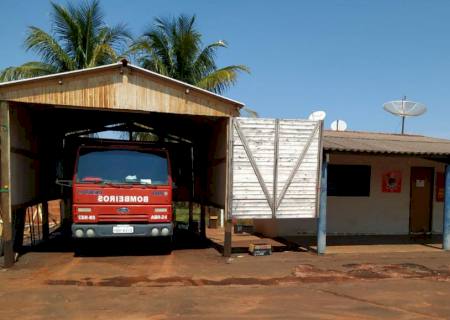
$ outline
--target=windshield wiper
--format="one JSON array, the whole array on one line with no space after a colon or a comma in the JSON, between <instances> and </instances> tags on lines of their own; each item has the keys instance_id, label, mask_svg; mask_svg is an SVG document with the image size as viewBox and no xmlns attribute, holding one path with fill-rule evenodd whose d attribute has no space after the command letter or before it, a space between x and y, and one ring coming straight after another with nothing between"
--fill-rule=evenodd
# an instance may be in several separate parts
<instances>
[{"instance_id":1,"label":"windshield wiper","mask_svg":"<svg viewBox=\"0 0 450 320\"><path fill-rule=\"evenodd\" d=\"M150 184L146 183L142 183L138 181L127 181L129 182L125 182L124 184L134 186L138 186L146 188L155 188L155 185Z\"/></svg>"},{"instance_id":2,"label":"windshield wiper","mask_svg":"<svg viewBox=\"0 0 450 320\"><path fill-rule=\"evenodd\" d=\"M86 183L101 184L106 182L103 180L99 180L101 179L97 180L98 179L93 180L84 179L79 182L84 183Z\"/></svg>"}]
</instances>

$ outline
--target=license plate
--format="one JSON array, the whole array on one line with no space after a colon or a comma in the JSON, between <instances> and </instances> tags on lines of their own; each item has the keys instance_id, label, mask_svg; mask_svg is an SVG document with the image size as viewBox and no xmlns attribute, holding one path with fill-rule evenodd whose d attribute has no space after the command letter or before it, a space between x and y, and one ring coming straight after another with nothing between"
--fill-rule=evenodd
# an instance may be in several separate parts
<instances>
[{"instance_id":1,"label":"license plate","mask_svg":"<svg viewBox=\"0 0 450 320\"><path fill-rule=\"evenodd\" d=\"M113 230L112 230L114 234L130 234L134 233L134 228L133 226L125 225L120 225L116 226L113 226Z\"/></svg>"}]
</instances>

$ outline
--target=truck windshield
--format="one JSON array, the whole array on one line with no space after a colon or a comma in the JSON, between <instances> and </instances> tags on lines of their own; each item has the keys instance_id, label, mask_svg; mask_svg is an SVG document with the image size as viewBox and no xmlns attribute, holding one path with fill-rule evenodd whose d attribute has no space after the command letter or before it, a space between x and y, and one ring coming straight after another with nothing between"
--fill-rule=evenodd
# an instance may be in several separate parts
<instances>
[{"instance_id":1,"label":"truck windshield","mask_svg":"<svg viewBox=\"0 0 450 320\"><path fill-rule=\"evenodd\" d=\"M134 150L108 149L82 148L79 155L76 179L77 183L107 183L130 184L163 185L168 185L168 162L165 153L161 152L141 151Z\"/></svg>"}]
</instances>

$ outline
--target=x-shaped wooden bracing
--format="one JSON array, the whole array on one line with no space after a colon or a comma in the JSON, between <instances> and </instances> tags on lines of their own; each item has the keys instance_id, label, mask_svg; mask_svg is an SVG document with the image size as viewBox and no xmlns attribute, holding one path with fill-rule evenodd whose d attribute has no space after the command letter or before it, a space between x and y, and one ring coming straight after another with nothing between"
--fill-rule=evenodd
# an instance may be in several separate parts
<instances>
[{"instance_id":1,"label":"x-shaped wooden bracing","mask_svg":"<svg viewBox=\"0 0 450 320\"><path fill-rule=\"evenodd\" d=\"M277 180L278 176L277 171L278 154L279 124L279 120L276 118L275 125L274 150L274 164L273 187L273 197L270 196L267 186L261 174L257 164L250 149L247 139L240 126L239 120L235 119L233 122L237 133L242 143L247 156L264 194L270 208L272 212L272 216L275 218L278 209L285 196L287 191L293 180L309 148L312 143L315 136L320 127L320 123L318 122L308 137L307 142L301 152L285 184L284 185L279 197L277 199Z\"/></svg>"}]
</instances>

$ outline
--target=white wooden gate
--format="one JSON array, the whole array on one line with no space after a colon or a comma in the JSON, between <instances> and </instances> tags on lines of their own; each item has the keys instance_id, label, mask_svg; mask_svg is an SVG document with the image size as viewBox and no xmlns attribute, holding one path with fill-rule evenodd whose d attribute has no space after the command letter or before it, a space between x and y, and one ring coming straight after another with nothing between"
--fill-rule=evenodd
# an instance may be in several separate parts
<instances>
[{"instance_id":1,"label":"white wooden gate","mask_svg":"<svg viewBox=\"0 0 450 320\"><path fill-rule=\"evenodd\" d=\"M233 118L232 122L231 147L231 196L231 212L233 217L240 218L311 218L317 216L318 204L319 176L321 160L322 121L249 118Z\"/></svg>"}]
</instances>

